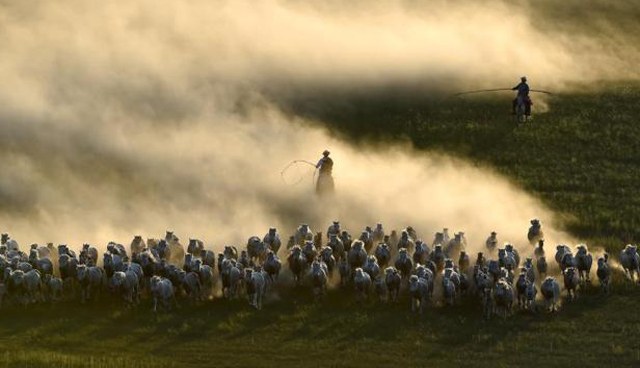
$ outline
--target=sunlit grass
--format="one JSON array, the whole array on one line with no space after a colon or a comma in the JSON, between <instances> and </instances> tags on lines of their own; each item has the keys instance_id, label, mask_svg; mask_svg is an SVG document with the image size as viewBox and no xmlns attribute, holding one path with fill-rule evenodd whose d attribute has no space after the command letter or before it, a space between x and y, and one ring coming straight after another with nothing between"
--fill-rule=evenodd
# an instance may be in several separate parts
<instances>
[{"instance_id":1,"label":"sunlit grass","mask_svg":"<svg viewBox=\"0 0 640 368\"><path fill-rule=\"evenodd\" d=\"M547 112L534 111L533 121L529 124L517 126L509 112L510 94L467 97L413 97L400 102L384 104L384 97L356 100L360 109L339 109L339 104L325 110L308 112L302 107L297 111L322 121L332 127L331 131L347 140L367 141L375 147L384 146L390 141L409 141L419 149L443 152L470 160L480 165L494 168L517 184L542 199L544 203L558 212L565 227L574 234L615 251L625 243L640 240L640 192L636 189L640 179L640 135L637 107L640 102L640 85L628 84L601 86L602 92L576 94L562 93L546 98ZM543 96L534 96L534 103ZM342 101L349 96L339 96Z\"/></svg>"},{"instance_id":2,"label":"sunlit grass","mask_svg":"<svg viewBox=\"0 0 640 368\"><path fill-rule=\"evenodd\" d=\"M175 365L165 362L160 362L150 357L139 360L134 360L129 357L117 356L118 355L97 357L95 356L84 356L73 354L67 354L37 349L32 350L6 351L0 355L0 366L6 367L35 368L42 368L46 367L57 368L109 368L113 367L130 368L174 367Z\"/></svg>"}]
</instances>

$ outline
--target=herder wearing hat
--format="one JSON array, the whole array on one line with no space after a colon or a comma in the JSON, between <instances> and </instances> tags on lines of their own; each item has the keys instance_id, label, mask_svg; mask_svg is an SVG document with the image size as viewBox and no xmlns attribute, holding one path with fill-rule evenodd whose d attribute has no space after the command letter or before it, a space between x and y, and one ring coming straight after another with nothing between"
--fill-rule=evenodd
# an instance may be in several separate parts
<instances>
[{"instance_id":1,"label":"herder wearing hat","mask_svg":"<svg viewBox=\"0 0 640 368\"><path fill-rule=\"evenodd\" d=\"M512 90L517 91L517 96L512 102L512 114L515 115L518 104L523 103L525 108L525 115L530 117L531 111L531 107L532 103L529 95L530 89L527 83L527 79L525 76L521 76L521 81L518 85L512 88Z\"/></svg>"},{"instance_id":2,"label":"herder wearing hat","mask_svg":"<svg viewBox=\"0 0 640 368\"><path fill-rule=\"evenodd\" d=\"M323 153L323 157L317 162L316 168L319 169L319 173L318 178L316 184L316 192L319 196L323 196L327 194L333 194L334 190L334 181L332 175L333 164L333 160L329 157L330 153L327 149Z\"/></svg>"}]
</instances>

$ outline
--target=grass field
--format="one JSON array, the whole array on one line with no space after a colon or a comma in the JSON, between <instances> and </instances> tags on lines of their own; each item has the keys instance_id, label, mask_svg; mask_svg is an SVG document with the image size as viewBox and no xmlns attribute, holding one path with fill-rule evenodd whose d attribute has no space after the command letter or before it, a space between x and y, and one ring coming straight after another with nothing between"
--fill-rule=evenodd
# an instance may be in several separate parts
<instances>
[{"instance_id":1,"label":"grass field","mask_svg":"<svg viewBox=\"0 0 640 368\"><path fill-rule=\"evenodd\" d=\"M0 362L4 366L27 367L116 367L267 366L377 366L414 366L418 365L459 366L499 367L512 365L529 366L533 360L548 367L572 364L579 357L582 366L637 366L640 361L640 326L635 313L640 292L638 288L616 284L614 295L607 297L590 292L555 315L519 313L504 322L496 320L488 324L481 319L481 311L468 303L450 310L432 309L422 319L408 312L408 299L393 305L356 305L350 296L334 291L323 303L313 304L309 295L288 289L281 292L282 301L271 302L260 314L249 308L245 302L225 302L218 300L195 307L183 306L177 314L149 314L150 303L144 303L135 310L122 310L120 305L110 301L83 308L62 304L54 308L44 307L31 308L29 314L22 310L10 310L3 315Z\"/></svg>"},{"instance_id":2,"label":"grass field","mask_svg":"<svg viewBox=\"0 0 640 368\"><path fill-rule=\"evenodd\" d=\"M468 302L450 310L431 307L423 318L408 313L408 299L394 305L378 304L355 305L351 296L334 290L323 303L313 304L309 291L286 288L259 313L249 308L244 301L227 302L216 300L192 307L183 305L177 313L153 315L148 299L134 310L124 310L116 301L104 300L88 308L69 304L4 309L0 321L0 366L25 367L73 367L318 366L470 366L479 367L576 365L588 367L619 366L640 366L640 319L638 315L640 288L626 284L617 274L612 295L605 297L592 288L581 295L579 302L565 304L557 315L519 313L505 321L483 322L480 308ZM536 114L532 123L517 127L509 113L509 96L499 95L469 98L424 99L416 98L381 105L376 98L353 99L345 108L328 109L321 113L299 107L299 112L323 120L337 136L383 146L393 141L409 141L420 150L443 151L498 170L558 212L565 228L592 246L603 246L614 254L626 243L640 238L640 193L635 189L640 179L640 136L636 108L640 103L640 85L604 85L599 93L561 94L548 98L548 112Z\"/></svg>"},{"instance_id":3,"label":"grass field","mask_svg":"<svg viewBox=\"0 0 640 368\"><path fill-rule=\"evenodd\" d=\"M637 115L635 108L640 100L640 86L631 84L606 84L597 92L577 94L560 94L545 98L546 113L535 112L543 103L534 106L535 115L531 124L516 126L510 112L510 93L504 93L442 98L403 97L392 103L385 96L355 98L347 103L338 100L331 109L324 109L320 112L301 106L298 112L329 122L332 132L349 140L359 140L384 145L391 141L407 141L418 149L436 151L462 157L479 165L494 168L528 191L539 197L550 207L559 212L567 229L572 233L593 243L614 247L621 242L640 239L640 193L635 190L640 179L640 148L635 144L640 138Z\"/></svg>"}]
</instances>

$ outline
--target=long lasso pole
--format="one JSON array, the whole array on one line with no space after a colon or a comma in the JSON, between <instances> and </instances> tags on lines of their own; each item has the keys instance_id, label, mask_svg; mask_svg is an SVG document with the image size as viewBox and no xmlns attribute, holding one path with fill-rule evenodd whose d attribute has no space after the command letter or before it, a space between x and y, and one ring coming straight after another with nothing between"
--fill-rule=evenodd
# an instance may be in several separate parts
<instances>
[{"instance_id":1,"label":"long lasso pole","mask_svg":"<svg viewBox=\"0 0 640 368\"><path fill-rule=\"evenodd\" d=\"M462 92L454 94L453 95L453 96L457 96L469 94L483 93L487 92L508 91L512 91L512 88L499 88L495 89L486 89L470 91ZM542 93L547 94L552 94L554 93L548 91L542 90L531 89L530 92Z\"/></svg>"}]
</instances>

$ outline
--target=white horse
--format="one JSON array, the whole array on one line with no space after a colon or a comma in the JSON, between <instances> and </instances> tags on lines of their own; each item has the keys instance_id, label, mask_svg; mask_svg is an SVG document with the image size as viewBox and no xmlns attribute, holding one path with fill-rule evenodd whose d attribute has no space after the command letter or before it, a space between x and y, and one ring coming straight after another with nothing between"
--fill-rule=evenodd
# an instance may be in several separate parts
<instances>
[{"instance_id":1,"label":"white horse","mask_svg":"<svg viewBox=\"0 0 640 368\"><path fill-rule=\"evenodd\" d=\"M530 114L527 114L526 102L525 98L519 96L516 100L516 121L519 123L523 123L527 122Z\"/></svg>"}]
</instances>

